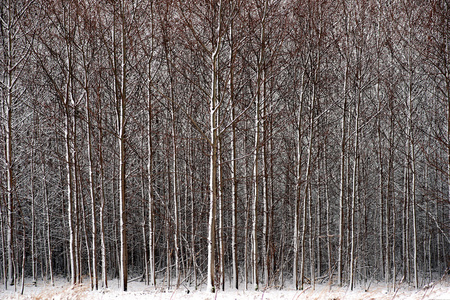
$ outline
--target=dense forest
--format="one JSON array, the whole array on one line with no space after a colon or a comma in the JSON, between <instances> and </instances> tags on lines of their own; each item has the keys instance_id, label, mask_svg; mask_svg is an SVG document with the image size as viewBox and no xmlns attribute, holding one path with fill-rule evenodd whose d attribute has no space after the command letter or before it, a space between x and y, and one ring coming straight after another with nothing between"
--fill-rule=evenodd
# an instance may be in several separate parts
<instances>
[{"instance_id":1,"label":"dense forest","mask_svg":"<svg viewBox=\"0 0 450 300\"><path fill-rule=\"evenodd\" d=\"M65 276L73 284L88 281L93 289L107 287L109 278L118 278L124 291L129 280L143 280L150 285L172 288L187 284L213 291L220 288L252 288L294 286L298 289L324 282L352 287L380 280L390 289L403 282L417 288L443 276L450 264L450 4L448 0L411 1L407 0L195 0L191 1L115 0L0 0L0 258L3 287L23 284L23 277L52 282L56 276Z\"/></svg>"}]
</instances>

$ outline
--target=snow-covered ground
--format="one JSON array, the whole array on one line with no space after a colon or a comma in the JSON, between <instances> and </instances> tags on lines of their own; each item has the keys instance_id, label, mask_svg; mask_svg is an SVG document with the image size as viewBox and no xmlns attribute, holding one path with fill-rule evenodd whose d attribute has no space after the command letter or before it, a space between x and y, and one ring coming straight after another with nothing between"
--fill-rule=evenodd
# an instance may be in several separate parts
<instances>
[{"instance_id":1,"label":"snow-covered ground","mask_svg":"<svg viewBox=\"0 0 450 300\"><path fill-rule=\"evenodd\" d=\"M15 293L13 285L5 291L4 287L0 287L0 299L96 299L123 299L127 300L154 299L168 300L177 299L190 299L213 300L217 299L230 300L242 299L275 300L320 299L334 300L353 299L433 299L450 300L450 278L446 278L419 290L403 285L394 291L389 291L381 284L376 285L372 284L367 292L362 288L356 288L353 292L346 288L330 287L326 285L316 285L314 290L309 285L302 291L296 291L291 288L280 289L270 288L263 291L235 290L230 288L213 294L200 290L192 290L188 291L186 287L182 287L176 290L167 291L161 288L156 290L152 287L147 286L141 282L130 282L127 292L120 291L116 281L111 279L109 288L91 292L88 282L73 287L63 279L56 280L54 287L41 281L37 283L37 287L32 286L30 282L26 282L24 294L20 296L20 286Z\"/></svg>"}]
</instances>

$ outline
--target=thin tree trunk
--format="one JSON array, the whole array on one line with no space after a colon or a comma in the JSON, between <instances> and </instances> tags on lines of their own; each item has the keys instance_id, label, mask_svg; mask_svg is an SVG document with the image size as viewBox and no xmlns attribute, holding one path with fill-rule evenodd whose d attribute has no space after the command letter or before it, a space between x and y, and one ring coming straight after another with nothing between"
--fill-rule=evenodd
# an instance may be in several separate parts
<instances>
[{"instance_id":1,"label":"thin tree trunk","mask_svg":"<svg viewBox=\"0 0 450 300\"><path fill-rule=\"evenodd\" d=\"M393 159L394 145L394 132L392 120L393 116L391 114L391 126L389 140L389 145L388 172L387 186L386 209L386 264L385 281L388 289L390 289L390 281L391 283L390 275L392 271L393 279L395 282L395 232L395 204L394 179ZM392 225L392 239L391 236L391 223ZM391 210L392 209L393 214L391 217ZM391 261L393 269L391 270ZM391 243L392 245L392 250L391 247Z\"/></svg>"},{"instance_id":2,"label":"thin tree trunk","mask_svg":"<svg viewBox=\"0 0 450 300\"><path fill-rule=\"evenodd\" d=\"M414 133L412 117L413 117L412 94L413 86L413 71L414 70L410 69L408 89L407 108L407 134L408 142L408 150L407 154L409 163L410 161L412 179L411 177L411 194L413 237L413 262L414 282L414 286L417 290L418 286L418 276L417 247L417 237L416 204L416 167L415 150ZM411 68L411 58L408 50L408 67Z\"/></svg>"},{"instance_id":3,"label":"thin tree trunk","mask_svg":"<svg viewBox=\"0 0 450 300\"><path fill-rule=\"evenodd\" d=\"M104 172L103 149L102 145L103 143L103 132L101 124L101 115L98 120L99 124L99 142L98 146L99 158L99 165L100 171L99 169L100 183L100 211L99 209L100 232L101 259L102 281L102 285L104 289L108 287L107 274L107 265L105 228L105 191Z\"/></svg>"},{"instance_id":4,"label":"thin tree trunk","mask_svg":"<svg viewBox=\"0 0 450 300\"><path fill-rule=\"evenodd\" d=\"M315 101L314 96L311 100L309 115L309 129L308 138L307 159L305 185L303 193L302 214L302 228L301 245L302 253L301 251L300 284L300 289L303 289L304 285L305 270L306 260L306 245L307 219L307 210L311 207L310 188L311 173L312 155L313 136L314 128L314 117ZM309 228L312 235L313 230L312 228ZM309 247L314 247L311 243ZM313 260L312 256L310 259Z\"/></svg>"},{"instance_id":5,"label":"thin tree trunk","mask_svg":"<svg viewBox=\"0 0 450 300\"><path fill-rule=\"evenodd\" d=\"M25 283L25 270L26 252L26 236L25 223L24 216L22 216L22 230L23 234L22 239L22 256L21 275L21 295L23 295Z\"/></svg>"},{"instance_id":6,"label":"thin tree trunk","mask_svg":"<svg viewBox=\"0 0 450 300\"><path fill-rule=\"evenodd\" d=\"M392 185L392 174L391 158L389 158L388 172L387 189L387 193L388 195L386 199L385 208L386 209L385 216L385 273L385 281L388 289L389 289L391 268L390 267L391 264L390 241L391 214L390 210L391 204L393 197L393 193L391 185Z\"/></svg>"},{"instance_id":7,"label":"thin tree trunk","mask_svg":"<svg viewBox=\"0 0 450 300\"><path fill-rule=\"evenodd\" d=\"M267 1L264 1L264 8L261 23L260 41L261 47L258 58L257 75L255 105L255 131L254 146L255 148L254 153L253 176L254 182L252 208L252 259L253 263L252 274L252 282L255 290L259 290L258 265L258 235L257 237L258 229L258 215L259 193L259 154L261 127L262 120L261 111L261 106L265 104L264 93L265 69L265 32L267 9Z\"/></svg>"},{"instance_id":8,"label":"thin tree trunk","mask_svg":"<svg viewBox=\"0 0 450 300\"><path fill-rule=\"evenodd\" d=\"M412 166L412 189L411 193L412 199L412 210L413 232L413 257L414 279L414 286L417 290L419 286L418 279L418 252L417 229L417 225L416 202L416 168L415 147L413 142L411 146Z\"/></svg>"},{"instance_id":9,"label":"thin tree trunk","mask_svg":"<svg viewBox=\"0 0 450 300\"><path fill-rule=\"evenodd\" d=\"M144 272L143 276L144 282L145 280L145 285L149 285L149 271L147 246L146 223L146 217L145 194L146 194L145 187L145 178L144 168L145 170L144 164L142 164L141 169L141 196L142 200L141 205L141 221L142 243L142 250L144 258L143 265ZM145 136L143 132L142 137L141 146L144 150L144 142ZM143 163L143 159L142 162Z\"/></svg>"},{"instance_id":10,"label":"thin tree trunk","mask_svg":"<svg viewBox=\"0 0 450 300\"><path fill-rule=\"evenodd\" d=\"M355 277L354 273L355 267L356 252L357 248L356 249L357 238L355 233L356 229L355 222L356 206L358 191L358 173L359 145L359 131L360 113L361 91L359 91L358 98L356 102L355 128L354 149L353 173L352 178L353 179L352 186L352 198L350 219L351 223L351 239L350 262L350 273L349 277L350 281L350 289L353 290Z\"/></svg>"},{"instance_id":11,"label":"thin tree trunk","mask_svg":"<svg viewBox=\"0 0 450 300\"><path fill-rule=\"evenodd\" d=\"M404 173L404 190L403 217L402 243L403 253L403 280L409 281L409 196L410 191L409 178L409 161L408 157L405 158ZM409 143L407 142L407 153L409 153Z\"/></svg>"},{"instance_id":12,"label":"thin tree trunk","mask_svg":"<svg viewBox=\"0 0 450 300\"><path fill-rule=\"evenodd\" d=\"M270 259L269 256L269 233L270 235L269 226L270 226L269 219L268 179L268 140L267 142L268 136L268 125L266 107L266 103L263 103L263 115L262 126L263 134L262 134L264 143L262 149L262 172L263 179L262 181L263 203L263 256L264 266L263 264L264 274L264 282L267 287L269 284ZM263 80L263 99L266 99L266 92L265 73L264 71Z\"/></svg>"},{"instance_id":13,"label":"thin tree trunk","mask_svg":"<svg viewBox=\"0 0 450 300\"><path fill-rule=\"evenodd\" d=\"M224 211L223 188L223 181L222 154L222 150L223 152L221 140L219 137L218 146L218 194L219 228L218 236L219 240L219 261L220 285L222 290L225 291L225 251L224 230ZM217 123L221 122L220 121L220 110L218 113L218 118Z\"/></svg>"},{"instance_id":14,"label":"thin tree trunk","mask_svg":"<svg viewBox=\"0 0 450 300\"><path fill-rule=\"evenodd\" d=\"M31 252L32 276L32 283L35 287L36 285L36 267L35 238L36 226L35 221L36 223L35 216L35 202L34 181L34 135L33 137L31 149L31 164L30 169L31 167L30 174L31 179L30 182L31 206L31 240L30 244Z\"/></svg>"},{"instance_id":15,"label":"thin tree trunk","mask_svg":"<svg viewBox=\"0 0 450 300\"><path fill-rule=\"evenodd\" d=\"M179 214L179 208L178 185L178 174L177 151L176 126L174 96L173 80L173 76L171 76L170 66L168 66L170 79L171 100L172 108L171 106L172 142L172 161L173 175L170 177L172 178L173 200L174 208L173 206L174 216L174 245L175 263L176 283L176 288L178 288L180 284L180 260L179 256L180 252L179 241L180 243L179 234L179 225L180 221Z\"/></svg>"},{"instance_id":16,"label":"thin tree trunk","mask_svg":"<svg viewBox=\"0 0 450 300\"><path fill-rule=\"evenodd\" d=\"M260 123L260 95L258 90L258 95L256 96L255 111L255 133L254 148L253 177L254 183L253 190L252 213L252 260L253 264L252 273L252 281L254 288L254 290L258 290L258 239L257 235L258 231L258 215L259 185L259 171L258 169L259 163ZM258 87L259 90L259 83L257 83Z\"/></svg>"},{"instance_id":17,"label":"thin tree trunk","mask_svg":"<svg viewBox=\"0 0 450 300\"><path fill-rule=\"evenodd\" d=\"M121 23L120 31L121 33L121 39L120 50L121 54L120 79L116 77L115 84L115 95L118 95L117 102L118 100L117 119L119 157L119 225L120 247L120 270L119 279L120 285L123 291L127 291L128 277L128 260L127 237L127 217L126 184L126 151L125 146L127 137L125 127L126 122L127 86L127 45L125 17L125 7L126 3L124 1L120 1L119 15ZM114 48L116 40L115 25L114 22L113 31L113 42ZM117 69L116 49L114 49L114 60L115 64L114 69Z\"/></svg>"},{"instance_id":18,"label":"thin tree trunk","mask_svg":"<svg viewBox=\"0 0 450 300\"><path fill-rule=\"evenodd\" d=\"M215 262L216 248L215 250L216 220L217 190L218 168L218 149L219 129L218 114L220 106L219 92L219 53L221 49L222 43L221 29L222 23L221 19L222 7L222 1L219 0L218 7L219 11L216 30L217 38L214 49L211 55L211 80L210 103L210 138L209 142L210 146L210 175L209 184L210 204L209 211L208 234L208 254L207 277L206 291L215 293Z\"/></svg>"},{"instance_id":19,"label":"thin tree trunk","mask_svg":"<svg viewBox=\"0 0 450 300\"><path fill-rule=\"evenodd\" d=\"M84 234L86 251L87 255L88 269L89 276L91 289L93 289L94 284L93 280L93 276L91 262L91 253L89 245L88 230L86 222L87 218L85 206L85 200L84 196L80 191L81 202L80 200L81 210L81 215L82 213L81 220ZM81 284L82 269L82 265L80 260L79 266L80 282ZM80 237L80 245L79 247L80 257L81 259L82 247L82 240ZM80 190L82 189L80 186Z\"/></svg>"},{"instance_id":20,"label":"thin tree trunk","mask_svg":"<svg viewBox=\"0 0 450 300\"><path fill-rule=\"evenodd\" d=\"M0 207L0 231L2 242L2 249L1 247L2 253L2 264L3 278L5 289L6 291L8 286L7 282L8 278L7 267L8 262L7 261L7 257L6 253L7 253L6 247L7 247L5 239L5 233L4 235L5 230L5 226L3 216L3 207L4 206ZM4 200L3 198L2 201Z\"/></svg>"},{"instance_id":21,"label":"thin tree trunk","mask_svg":"<svg viewBox=\"0 0 450 300\"><path fill-rule=\"evenodd\" d=\"M66 159L67 185L67 194L68 204L67 209L69 228L69 243L71 274L71 284L73 285L77 283L77 277L76 241L76 237L74 221L74 200L73 173L72 169L73 160L72 156L73 146L71 140L71 123L70 110L68 102L68 95L66 93L65 116L65 143ZM68 94L69 89L67 86L67 92ZM69 80L67 84L69 86Z\"/></svg>"},{"instance_id":22,"label":"thin tree trunk","mask_svg":"<svg viewBox=\"0 0 450 300\"><path fill-rule=\"evenodd\" d=\"M231 119L232 124L231 131L231 171L232 181L231 188L232 220L232 259L233 277L233 281L232 286L237 289L239 288L239 280L237 248L237 194L238 184L237 180L236 153L236 124L235 120L236 116L234 82L234 60L233 27L233 21L231 21L230 26L230 85Z\"/></svg>"},{"instance_id":23,"label":"thin tree trunk","mask_svg":"<svg viewBox=\"0 0 450 300\"><path fill-rule=\"evenodd\" d=\"M192 142L189 142L189 160L191 164L190 173L190 182L191 217L191 241L192 261L192 265L194 280L194 289L197 290L197 271L196 250L195 244L196 226L196 216L195 205L194 196L195 198L194 189L194 173L192 169L193 165L194 149ZM191 137L192 135L192 125L190 128Z\"/></svg>"},{"instance_id":24,"label":"thin tree trunk","mask_svg":"<svg viewBox=\"0 0 450 300\"><path fill-rule=\"evenodd\" d=\"M348 62L346 62L344 82L343 91L344 102L343 107L341 127L342 133L341 139L340 160L340 183L339 206L339 231L338 254L338 269L337 273L338 279L338 285L342 286L343 281L342 279L343 267L344 233L344 227L345 185L345 171L346 137L347 139L346 130L347 106L347 84L349 69Z\"/></svg>"},{"instance_id":25,"label":"thin tree trunk","mask_svg":"<svg viewBox=\"0 0 450 300\"><path fill-rule=\"evenodd\" d=\"M210 206L208 228L208 260L207 291L215 293L215 239L216 221L217 187L217 175L218 177L217 167L218 127L217 120L218 98L217 90L218 78L218 49L217 47L212 56L213 65L212 76L212 83L210 105L210 118L211 140L210 167Z\"/></svg>"},{"instance_id":26,"label":"thin tree trunk","mask_svg":"<svg viewBox=\"0 0 450 300\"><path fill-rule=\"evenodd\" d=\"M92 284L91 288L97 290L98 288L97 258L97 228L96 205L96 201L94 175L94 166L92 146L92 123L91 119L90 94L88 82L88 74L85 74L85 83L84 81L86 96L86 104L85 108L87 133L87 149L88 161L89 183L89 191L91 202L91 213L92 235ZM86 63L85 65L85 71L86 69Z\"/></svg>"},{"instance_id":27,"label":"thin tree trunk","mask_svg":"<svg viewBox=\"0 0 450 300\"><path fill-rule=\"evenodd\" d=\"M149 282L156 288L155 252L155 220L154 211L155 201L153 193L153 137L152 139L153 131L152 125L153 117L153 93L152 88L153 84L152 77L152 61L154 50L154 24L153 5L154 1L150 1L151 34L151 53L148 62L148 73L147 82L148 86L147 88L148 92L147 105L148 112L147 117L148 118L147 123L148 134L147 143L148 153L147 157L148 163L147 167L148 185L148 193L149 231L149 259L150 277Z\"/></svg>"},{"instance_id":28,"label":"thin tree trunk","mask_svg":"<svg viewBox=\"0 0 450 300\"><path fill-rule=\"evenodd\" d=\"M244 177L246 182L245 187L245 215L246 213L245 220L245 224L244 229L245 227L244 238L244 272L245 290L249 289L248 288L249 276L248 268L249 264L248 259L249 261L249 233L250 211L250 200L251 194L250 196L251 190L249 180L249 163L247 157L245 160L245 170ZM245 140L245 144L247 147L248 142L246 137ZM247 122L245 122L245 129L247 129Z\"/></svg>"},{"instance_id":29,"label":"thin tree trunk","mask_svg":"<svg viewBox=\"0 0 450 300\"><path fill-rule=\"evenodd\" d=\"M48 194L47 179L46 172L45 163L46 162L42 161L43 171L43 184L44 192L43 190L44 195L43 195L45 203L46 230L46 234L48 253L48 263L50 275L51 284L53 287L54 283L53 272L52 253L51 234L50 216L50 212Z\"/></svg>"},{"instance_id":30,"label":"thin tree trunk","mask_svg":"<svg viewBox=\"0 0 450 300\"><path fill-rule=\"evenodd\" d=\"M392 233L393 231L392 238L392 250L391 248L392 254L392 287L395 288L396 280L397 269L396 264L396 214L395 193L393 193L392 204Z\"/></svg>"},{"instance_id":31,"label":"thin tree trunk","mask_svg":"<svg viewBox=\"0 0 450 300\"><path fill-rule=\"evenodd\" d=\"M315 224L316 228L315 234L316 246L316 258L317 256L316 263L317 267L316 268L316 272L318 276L321 276L322 254L321 238L322 236L322 197L321 192L322 184L320 176L320 171L322 167L319 161L317 168L316 176L317 188L316 196L317 202L316 211L315 216L316 214L316 220ZM323 151L318 144L318 151ZM315 284L315 281L312 282Z\"/></svg>"},{"instance_id":32,"label":"thin tree trunk","mask_svg":"<svg viewBox=\"0 0 450 300\"><path fill-rule=\"evenodd\" d=\"M313 215L312 190L312 186L311 188L312 183L310 183L310 186L308 190L308 196L309 200L308 207L309 218L308 223L309 229L309 252L310 274L310 283L312 290L315 290L315 282L316 278L315 277L316 270L315 263L316 265L315 254L315 246L314 248L315 240L315 230L316 232L315 225Z\"/></svg>"},{"instance_id":33,"label":"thin tree trunk","mask_svg":"<svg viewBox=\"0 0 450 300\"><path fill-rule=\"evenodd\" d=\"M328 176L326 176L325 179L325 188L326 210L326 225L327 247L328 269L328 283L331 288L332 278L332 256L331 237L331 233L330 228L332 224L331 223L331 211L329 193L329 183ZM325 170L325 174L329 174L328 171L328 160L324 158ZM324 143L327 144L327 142Z\"/></svg>"},{"instance_id":34,"label":"thin tree trunk","mask_svg":"<svg viewBox=\"0 0 450 300\"><path fill-rule=\"evenodd\" d=\"M166 190L165 188L165 208L166 218L165 216L166 222L166 265L167 269L166 272L166 276L167 290L169 290L171 285L171 259L172 249L170 243L171 236L171 231L170 231L172 227L171 223L170 210L170 200L172 196L171 193L171 188L170 183L171 185L170 174L170 161L169 154L170 154L169 150L170 145L168 143L167 148L166 162L167 172L167 180L168 185Z\"/></svg>"},{"instance_id":35,"label":"thin tree trunk","mask_svg":"<svg viewBox=\"0 0 450 300\"><path fill-rule=\"evenodd\" d=\"M76 271L77 277L77 283L80 284L82 283L82 241L82 232L85 227L81 227L80 222L80 212L83 216L82 224L85 224L84 213L83 196L81 192L78 168L79 168L77 153L76 138L77 134L76 119L75 111L78 109L73 105L74 111L73 126L73 158L73 162L72 166L73 170L74 186L74 198L75 238ZM88 262L90 259L88 256ZM71 96L74 97L73 93ZM72 101L73 104L76 103Z\"/></svg>"},{"instance_id":36,"label":"thin tree trunk","mask_svg":"<svg viewBox=\"0 0 450 300\"><path fill-rule=\"evenodd\" d=\"M297 163L296 177L296 200L295 205L294 228L294 235L293 240L294 246L293 253L294 257L293 268L293 278L294 284L296 291L299 287L298 282L299 281L298 276L299 241L300 235L299 231L300 229L300 217L301 199L302 193L301 189L302 179L302 138L303 140L302 131L302 119L304 104L304 97L305 93L304 84L304 80L305 74L303 73L301 78L300 105L298 110L297 141L297 158L296 165Z\"/></svg>"},{"instance_id":37,"label":"thin tree trunk","mask_svg":"<svg viewBox=\"0 0 450 300\"><path fill-rule=\"evenodd\" d=\"M148 127L148 136L147 140L148 156L147 174L148 178L148 193L149 227L149 257L150 279L151 284L156 288L156 282L155 259L155 223L154 208L155 204L153 192L153 140L152 136L153 132L152 127L153 115L152 92L151 65L151 60L148 64L148 96L147 103L148 113L147 117Z\"/></svg>"}]
</instances>

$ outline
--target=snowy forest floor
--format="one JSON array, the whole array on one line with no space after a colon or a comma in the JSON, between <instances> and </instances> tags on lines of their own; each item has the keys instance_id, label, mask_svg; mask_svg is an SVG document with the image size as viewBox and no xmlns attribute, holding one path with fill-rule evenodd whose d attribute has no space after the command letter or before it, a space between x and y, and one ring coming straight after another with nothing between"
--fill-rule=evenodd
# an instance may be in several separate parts
<instances>
[{"instance_id":1,"label":"snowy forest floor","mask_svg":"<svg viewBox=\"0 0 450 300\"><path fill-rule=\"evenodd\" d=\"M130 299L134 300L145 299L159 299L163 300L182 299L192 299L211 300L220 299L229 300L242 299L281 300L314 299L340 300L347 299L433 299L450 300L450 275L446 277L439 281L417 290L405 284L398 286L396 290L388 291L383 283L376 284L372 283L367 292L363 287L358 287L351 291L346 287L330 286L326 284L316 284L314 291L311 286L307 286L301 291L297 291L292 288L278 289L274 287L259 291L227 289L214 294L208 293L200 289L196 291L189 288L189 294L187 288L183 286L178 289L168 291L162 288L155 289L140 282L135 281L128 284L128 291L124 292L119 289L117 280L110 280L108 289L101 289L91 292L88 281L80 285L72 286L63 278L56 279L54 287L39 280L36 287L31 284L31 279L26 280L24 294L20 295L20 285L15 293L13 285L5 291L3 286L0 291L0 299L98 299Z\"/></svg>"}]
</instances>

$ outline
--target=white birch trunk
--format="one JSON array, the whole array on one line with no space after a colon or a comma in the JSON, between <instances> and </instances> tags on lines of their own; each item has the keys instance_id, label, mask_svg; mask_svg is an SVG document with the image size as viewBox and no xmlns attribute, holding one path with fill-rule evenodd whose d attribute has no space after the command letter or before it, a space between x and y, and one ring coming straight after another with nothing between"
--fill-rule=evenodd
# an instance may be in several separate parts
<instances>
[{"instance_id":1,"label":"white birch trunk","mask_svg":"<svg viewBox=\"0 0 450 300\"><path fill-rule=\"evenodd\" d=\"M126 194L126 151L125 147L126 143L126 133L125 128L127 93L126 89L127 75L127 46L125 16L125 1L120 1L121 39L121 69L120 88L117 84L115 89L120 89L115 95L120 95L117 100L118 104L117 126L118 132L119 164L119 225L120 247L120 270L119 279L120 285L123 291L127 291L128 277L127 227ZM113 40L115 40L115 32L113 32Z\"/></svg>"},{"instance_id":2,"label":"white birch trunk","mask_svg":"<svg viewBox=\"0 0 450 300\"><path fill-rule=\"evenodd\" d=\"M216 226L215 222L216 216L217 190L217 135L216 112L216 74L213 74L213 82L210 109L211 144L210 161L210 204L208 228L208 254L207 285L206 290L215 293L215 232ZM212 58L214 66L213 69L213 73L215 73L217 64L217 57L215 52Z\"/></svg>"}]
</instances>

